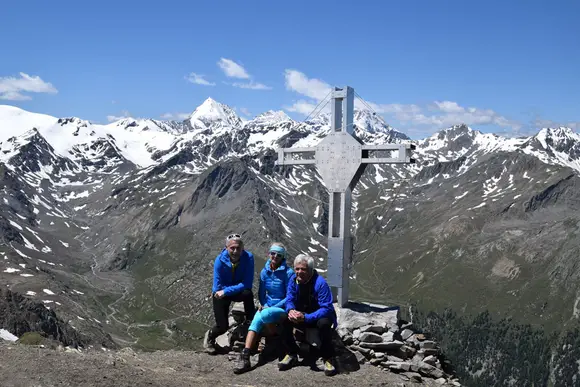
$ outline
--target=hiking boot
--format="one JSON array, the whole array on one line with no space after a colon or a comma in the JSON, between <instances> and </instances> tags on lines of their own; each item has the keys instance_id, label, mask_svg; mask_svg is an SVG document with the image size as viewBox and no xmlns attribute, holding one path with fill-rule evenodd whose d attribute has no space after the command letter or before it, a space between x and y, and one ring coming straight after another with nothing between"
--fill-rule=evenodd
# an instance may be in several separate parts
<instances>
[{"instance_id":1,"label":"hiking boot","mask_svg":"<svg viewBox=\"0 0 580 387\"><path fill-rule=\"evenodd\" d=\"M333 363L332 359L326 359L328 360L324 360L324 372L326 376L331 376L335 374L336 374L336 369Z\"/></svg>"},{"instance_id":2,"label":"hiking boot","mask_svg":"<svg viewBox=\"0 0 580 387\"><path fill-rule=\"evenodd\" d=\"M244 349L240 353L238 358L235 363L234 368L234 373L236 374L240 374L247 371L251 370L250 353L248 349Z\"/></svg>"},{"instance_id":3,"label":"hiking boot","mask_svg":"<svg viewBox=\"0 0 580 387\"><path fill-rule=\"evenodd\" d=\"M216 343L215 339L210 338L210 330L209 330L205 333L203 345L205 352L211 355L215 355L217 352Z\"/></svg>"},{"instance_id":4,"label":"hiking boot","mask_svg":"<svg viewBox=\"0 0 580 387\"><path fill-rule=\"evenodd\" d=\"M296 355L291 354L287 354L278 364L279 370L283 371L292 368L298 361L298 359Z\"/></svg>"}]
</instances>

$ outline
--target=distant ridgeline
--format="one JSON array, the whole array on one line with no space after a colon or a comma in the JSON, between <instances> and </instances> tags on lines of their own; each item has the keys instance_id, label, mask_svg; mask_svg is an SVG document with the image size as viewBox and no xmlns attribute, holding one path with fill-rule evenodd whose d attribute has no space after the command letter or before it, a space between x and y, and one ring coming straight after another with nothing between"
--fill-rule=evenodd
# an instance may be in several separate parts
<instances>
[{"instance_id":1,"label":"distant ridgeline","mask_svg":"<svg viewBox=\"0 0 580 387\"><path fill-rule=\"evenodd\" d=\"M493 319L489 312L485 311L473 317L460 316L453 311L447 310L439 314L434 312L425 313L413 307L414 324L418 331L430 334L440 343L442 351L451 363L455 373L464 386L482 387L510 385L517 386L540 386L567 387L580 385L580 369L578 363L580 356L580 330L576 327L564 333L548 333L544 330L527 325L517 324L509 319Z\"/></svg>"}]
</instances>

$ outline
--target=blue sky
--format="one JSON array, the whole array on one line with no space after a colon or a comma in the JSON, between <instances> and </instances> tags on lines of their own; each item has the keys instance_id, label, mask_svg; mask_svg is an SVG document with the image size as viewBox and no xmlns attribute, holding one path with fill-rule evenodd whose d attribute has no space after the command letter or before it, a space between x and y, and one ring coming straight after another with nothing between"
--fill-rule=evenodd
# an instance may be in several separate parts
<instances>
[{"instance_id":1,"label":"blue sky","mask_svg":"<svg viewBox=\"0 0 580 387\"><path fill-rule=\"evenodd\" d=\"M331 86L351 85L388 123L417 139L452 124L464 122L478 130L509 135L526 134L546 125L568 125L580 131L580 1L450 1L360 1L356 3L343 1L236 1L204 2L163 2L149 7L143 2L116 1L84 2L60 1L4 2L0 16L1 55L0 66L0 103L55 116L75 116L101 123L128 114L134 117L184 117L209 96L234 108L247 119L267 110L285 110L293 119L304 119Z\"/></svg>"}]
</instances>

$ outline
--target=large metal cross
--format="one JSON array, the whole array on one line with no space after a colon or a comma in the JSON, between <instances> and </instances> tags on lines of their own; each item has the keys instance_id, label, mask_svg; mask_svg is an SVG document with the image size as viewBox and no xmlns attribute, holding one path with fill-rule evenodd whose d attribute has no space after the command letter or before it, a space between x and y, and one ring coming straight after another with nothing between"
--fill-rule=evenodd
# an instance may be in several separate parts
<instances>
[{"instance_id":1,"label":"large metal cross","mask_svg":"<svg viewBox=\"0 0 580 387\"><path fill-rule=\"evenodd\" d=\"M331 121L330 132L316 147L308 148L284 148L278 149L278 159L275 165L298 165L315 164L329 193L328 255L327 266L327 281L330 287L337 288L337 301L340 306L345 306L348 301L349 293L349 274L353 248L351 234L351 206L352 192L368 164L407 163L413 163L410 153L416 146L409 144L397 144L363 145L353 134L354 96L354 89L348 86L344 88L333 88L331 96ZM369 158L369 151L394 151L398 150L398 156L385 158ZM314 158L306 159L296 159L297 154L314 154Z\"/></svg>"}]
</instances>

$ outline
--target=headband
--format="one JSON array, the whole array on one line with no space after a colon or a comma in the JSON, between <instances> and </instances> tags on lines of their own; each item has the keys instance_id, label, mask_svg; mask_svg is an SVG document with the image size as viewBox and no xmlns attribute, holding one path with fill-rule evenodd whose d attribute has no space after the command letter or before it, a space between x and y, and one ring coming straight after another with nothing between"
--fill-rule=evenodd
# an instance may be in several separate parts
<instances>
[{"instance_id":1,"label":"headband","mask_svg":"<svg viewBox=\"0 0 580 387\"><path fill-rule=\"evenodd\" d=\"M275 252L280 254L284 256L285 258L286 254L286 250L282 247L275 245L273 246L271 246L269 251L271 252Z\"/></svg>"}]
</instances>

